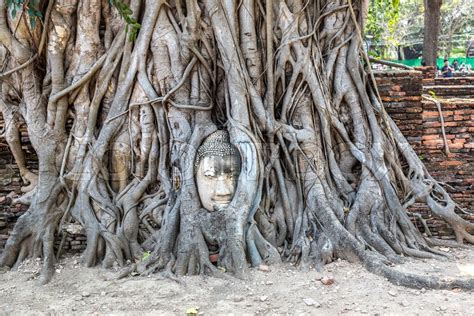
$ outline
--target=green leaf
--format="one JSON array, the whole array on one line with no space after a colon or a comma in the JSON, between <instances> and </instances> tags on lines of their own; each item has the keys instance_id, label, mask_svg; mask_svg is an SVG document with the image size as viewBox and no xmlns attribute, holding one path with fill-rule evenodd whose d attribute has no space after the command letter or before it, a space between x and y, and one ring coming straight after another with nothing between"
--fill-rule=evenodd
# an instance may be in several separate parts
<instances>
[{"instance_id":1,"label":"green leaf","mask_svg":"<svg viewBox=\"0 0 474 316\"><path fill-rule=\"evenodd\" d=\"M141 26L139 22L133 18L133 12L126 4L121 1L117 0L109 0L110 4L116 8L121 16L124 20L126 23L126 27L125 29L128 34L128 38L131 42L132 41L136 40L138 33L139 30Z\"/></svg>"},{"instance_id":2,"label":"green leaf","mask_svg":"<svg viewBox=\"0 0 474 316\"><path fill-rule=\"evenodd\" d=\"M151 253L150 251L145 251L144 253L143 251L142 257L142 261L144 261L149 258L149 257Z\"/></svg>"},{"instance_id":3,"label":"green leaf","mask_svg":"<svg viewBox=\"0 0 474 316\"><path fill-rule=\"evenodd\" d=\"M198 309L200 309L196 307L194 308L190 308L186 309L186 315L189 316L194 316L198 315Z\"/></svg>"}]
</instances>

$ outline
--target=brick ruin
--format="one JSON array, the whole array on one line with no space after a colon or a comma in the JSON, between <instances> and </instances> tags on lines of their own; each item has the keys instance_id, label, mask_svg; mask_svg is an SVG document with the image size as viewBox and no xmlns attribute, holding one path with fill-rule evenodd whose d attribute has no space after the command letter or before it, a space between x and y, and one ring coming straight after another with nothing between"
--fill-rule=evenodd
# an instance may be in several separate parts
<instances>
[{"instance_id":1,"label":"brick ruin","mask_svg":"<svg viewBox=\"0 0 474 316\"><path fill-rule=\"evenodd\" d=\"M447 189L453 199L463 210L472 213L467 215L459 209L455 210L464 218L474 223L474 77L446 78L435 78L433 68L427 67L421 67L414 71L393 71L379 72L375 74L381 96L388 114L392 117L402 132L418 154L433 177L437 180L448 184ZM433 217L428 208L420 204L415 204L409 211L420 213L427 222L429 228L433 235L445 239L450 239L454 238L452 230L442 221ZM442 132L440 115L436 103L426 99L421 95L433 96L439 101L444 122L445 134L450 154L445 153L445 145ZM417 224L421 227L419 220Z\"/></svg>"},{"instance_id":2,"label":"brick ruin","mask_svg":"<svg viewBox=\"0 0 474 316\"><path fill-rule=\"evenodd\" d=\"M448 191L462 209L473 212L474 206L474 77L452 78L435 78L433 68L423 66L415 71L387 71L375 73L380 93L386 109L419 155L434 178L449 185ZM26 210L25 206L11 204L13 198L19 194L22 183L18 169L10 152L4 138L0 138L0 249L2 249L16 221ZM422 205L415 205L409 210L421 214L434 236L445 239L453 239L453 234L447 225L433 217L428 209ZM83 251L87 238L73 226L66 235L62 249L67 252ZM36 157L24 125L21 129L21 139L29 167L35 171L37 164ZM439 97L444 121L445 132L450 154L446 155L444 151L445 145L443 139L439 112L435 103L424 99L422 94ZM458 212L466 219L474 222L474 214L464 214L459 209ZM3 120L0 113L0 130L3 130Z\"/></svg>"}]
</instances>

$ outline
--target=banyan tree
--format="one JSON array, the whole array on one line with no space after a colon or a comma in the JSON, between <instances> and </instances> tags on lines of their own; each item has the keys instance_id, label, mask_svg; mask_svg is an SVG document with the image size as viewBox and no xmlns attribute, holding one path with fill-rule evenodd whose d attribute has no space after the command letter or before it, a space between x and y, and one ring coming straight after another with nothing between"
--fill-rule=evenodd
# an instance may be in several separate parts
<instances>
[{"instance_id":1,"label":"banyan tree","mask_svg":"<svg viewBox=\"0 0 474 316\"><path fill-rule=\"evenodd\" d=\"M422 234L410 219L407 209L415 202L424 202L434 215L445 220L454 230L458 243L474 242L474 225L455 214L455 205L442 185L432 177L384 109L362 45L362 32L369 1L363 0L205 0L138 0L122 1L98 0L0 1L0 5L1 81L1 109L5 122L5 135L24 181L23 194L14 202L30 205L26 213L20 217L4 249L1 265L13 268L26 258L42 256L41 282L50 281L58 250L54 245L55 238L61 238L63 225L73 221L84 228L88 243L81 259L86 266L133 263L127 268L143 275L151 273L233 275L244 278L249 267L288 261L303 267L319 267L337 258L353 261L399 285L428 288L473 287L473 280L449 280L403 273L392 267L408 256L423 258L443 258L447 255L433 247L445 243ZM28 170L19 139L18 127L25 124L38 159L38 170Z\"/></svg>"}]
</instances>

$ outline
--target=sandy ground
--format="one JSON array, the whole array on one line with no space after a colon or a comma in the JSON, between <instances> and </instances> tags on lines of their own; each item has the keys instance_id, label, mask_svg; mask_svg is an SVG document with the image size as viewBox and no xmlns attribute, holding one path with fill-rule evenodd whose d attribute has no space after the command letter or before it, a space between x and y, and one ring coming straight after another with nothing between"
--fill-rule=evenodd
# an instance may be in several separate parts
<instances>
[{"instance_id":1,"label":"sandy ground","mask_svg":"<svg viewBox=\"0 0 474 316\"><path fill-rule=\"evenodd\" d=\"M417 315L474 315L474 293L457 289L451 290L417 290L394 286L384 279L366 272L362 266L342 261L337 261L326 266L322 272L311 271L303 272L288 264L270 268L269 273L252 269L247 280L194 277L182 277L181 284L167 279L136 277L131 277L116 281L105 281L104 277L109 273L99 268L85 268L78 265L79 257L65 257L57 267L57 272L52 282L45 286L40 286L32 276L40 267L40 261L30 261L20 267L19 271L0 274L0 314L145 314L171 314L184 315L191 309L196 309L197 313L203 315L230 314L282 314L357 315L361 314L374 315L400 314ZM455 260L444 262L429 260L409 260L396 268L422 274L465 278L474 277L474 246L466 250L441 248L454 256ZM321 282L320 277L334 278L335 284L325 285Z\"/></svg>"}]
</instances>

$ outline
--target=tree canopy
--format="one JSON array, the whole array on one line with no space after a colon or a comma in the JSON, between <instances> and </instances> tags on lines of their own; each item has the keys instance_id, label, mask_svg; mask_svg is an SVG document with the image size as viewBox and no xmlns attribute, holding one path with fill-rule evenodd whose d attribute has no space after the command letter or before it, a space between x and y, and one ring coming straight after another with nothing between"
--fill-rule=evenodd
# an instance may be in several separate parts
<instances>
[{"instance_id":1,"label":"tree canopy","mask_svg":"<svg viewBox=\"0 0 474 316\"><path fill-rule=\"evenodd\" d=\"M404 0L400 1L384 0L371 1L365 32L366 39L369 39L374 45L370 53L377 57L381 57L389 59L396 59L395 48L400 47L408 47L416 45L421 46L423 41L424 15L425 10L423 1L417 0ZM440 22L439 49L438 56L449 56L453 53L457 56L464 56L467 42L474 33L473 24L474 26L474 6L470 0L444 0L441 7Z\"/></svg>"}]
</instances>

